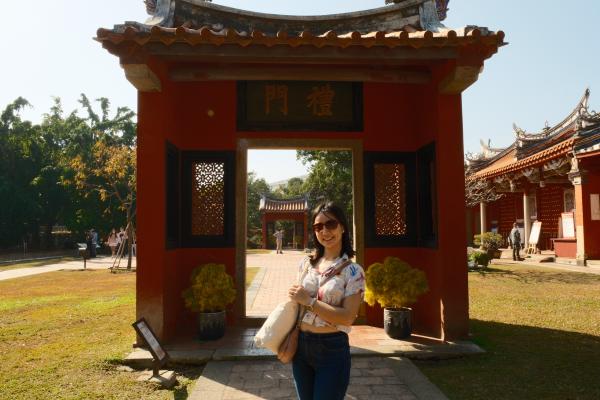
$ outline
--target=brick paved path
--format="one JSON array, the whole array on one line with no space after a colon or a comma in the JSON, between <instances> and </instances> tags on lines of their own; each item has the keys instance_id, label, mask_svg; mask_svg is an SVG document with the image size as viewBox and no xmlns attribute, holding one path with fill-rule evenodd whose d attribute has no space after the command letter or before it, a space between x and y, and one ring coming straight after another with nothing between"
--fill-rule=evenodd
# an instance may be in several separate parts
<instances>
[{"instance_id":1,"label":"brick paved path","mask_svg":"<svg viewBox=\"0 0 600 400\"><path fill-rule=\"evenodd\" d=\"M288 299L287 292L290 286L296 282L298 265L300 261L307 254L297 251L284 251L283 255L273 252L270 254L247 254L246 267L261 267L261 271L256 275L255 280L249 289L247 295L246 314L253 317L266 316L274 309L277 304Z\"/></svg>"},{"instance_id":2,"label":"brick paved path","mask_svg":"<svg viewBox=\"0 0 600 400\"><path fill-rule=\"evenodd\" d=\"M207 365L188 398L190 400L238 400L261 399L295 399L296 397L291 369L291 365L284 365L277 361L211 361ZM444 394L427 379L409 360L397 357L391 358L369 357L365 358L353 358L350 383L345 400L447 400Z\"/></svg>"}]
</instances>

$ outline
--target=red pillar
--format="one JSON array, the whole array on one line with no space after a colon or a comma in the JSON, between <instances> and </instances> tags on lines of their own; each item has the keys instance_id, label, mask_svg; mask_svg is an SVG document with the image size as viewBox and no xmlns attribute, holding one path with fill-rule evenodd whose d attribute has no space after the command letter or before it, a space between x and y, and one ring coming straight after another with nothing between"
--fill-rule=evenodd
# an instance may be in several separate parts
<instances>
[{"instance_id":1,"label":"red pillar","mask_svg":"<svg viewBox=\"0 0 600 400\"><path fill-rule=\"evenodd\" d=\"M262 224L262 247L263 249L267 249L267 229L266 214L264 213L263 212L261 216Z\"/></svg>"},{"instance_id":2,"label":"red pillar","mask_svg":"<svg viewBox=\"0 0 600 400\"><path fill-rule=\"evenodd\" d=\"M304 228L303 243L303 249L306 249L308 246L308 215L306 212L304 215L303 228Z\"/></svg>"}]
</instances>

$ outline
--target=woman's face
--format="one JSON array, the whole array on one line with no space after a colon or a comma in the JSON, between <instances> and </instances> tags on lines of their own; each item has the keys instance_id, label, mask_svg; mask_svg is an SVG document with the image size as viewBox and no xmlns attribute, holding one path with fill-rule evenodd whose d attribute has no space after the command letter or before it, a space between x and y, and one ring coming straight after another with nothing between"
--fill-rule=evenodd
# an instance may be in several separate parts
<instances>
[{"instance_id":1,"label":"woman's face","mask_svg":"<svg viewBox=\"0 0 600 400\"><path fill-rule=\"evenodd\" d=\"M336 249L337 247L341 248L342 236L343 232L344 232L342 224L332 215L321 212L316 217L313 224L313 229L319 243L327 249Z\"/></svg>"}]
</instances>

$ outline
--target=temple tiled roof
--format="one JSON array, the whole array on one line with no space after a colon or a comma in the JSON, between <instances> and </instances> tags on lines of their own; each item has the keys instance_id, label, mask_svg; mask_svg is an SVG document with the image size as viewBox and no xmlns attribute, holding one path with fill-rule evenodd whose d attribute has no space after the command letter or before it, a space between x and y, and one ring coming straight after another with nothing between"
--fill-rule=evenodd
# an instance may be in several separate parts
<instances>
[{"instance_id":1,"label":"temple tiled roof","mask_svg":"<svg viewBox=\"0 0 600 400\"><path fill-rule=\"evenodd\" d=\"M308 212L309 208L307 198L304 197L293 199L284 200L272 199L265 196L262 196L259 207L259 211L266 213L279 212L290 212L303 213Z\"/></svg>"},{"instance_id":2,"label":"temple tiled roof","mask_svg":"<svg viewBox=\"0 0 600 400\"><path fill-rule=\"evenodd\" d=\"M478 171L473 175L476 178L488 178L516 171L536 165L542 164L550 160L572 152L575 138L570 138L546 149L530 156L519 160L515 159L515 150L499 160L485 168Z\"/></svg>"},{"instance_id":3,"label":"temple tiled roof","mask_svg":"<svg viewBox=\"0 0 600 400\"><path fill-rule=\"evenodd\" d=\"M267 46L286 45L294 47L308 45L317 47L330 46L338 47L357 46L369 47L378 46L394 47L407 46L414 48L467 45L477 43L498 46L503 44L504 32L490 32L485 28L470 26L455 30L444 28L439 19L445 17L447 0L398 0L387 6L365 11L318 16L293 16L258 13L221 6L201 0L148 0L148 11L153 14L145 23L127 22L110 29L98 29L97 41L116 44L131 42L141 45L158 42L167 45L175 43L224 45L235 44L242 46L259 45Z\"/></svg>"},{"instance_id":4,"label":"temple tiled roof","mask_svg":"<svg viewBox=\"0 0 600 400\"><path fill-rule=\"evenodd\" d=\"M551 127L547 125L541 132L530 134L514 125L514 129L516 138L514 143L493 157L483 157L483 153L478 158L471 155L466 160L474 159L476 161L471 163L469 173L475 178L488 178L527 168L533 165L541 164L554 158L573 152L575 147L590 135L593 129L600 129L600 115L589 111L588 106L590 92L588 88L571 113L559 123Z\"/></svg>"}]
</instances>

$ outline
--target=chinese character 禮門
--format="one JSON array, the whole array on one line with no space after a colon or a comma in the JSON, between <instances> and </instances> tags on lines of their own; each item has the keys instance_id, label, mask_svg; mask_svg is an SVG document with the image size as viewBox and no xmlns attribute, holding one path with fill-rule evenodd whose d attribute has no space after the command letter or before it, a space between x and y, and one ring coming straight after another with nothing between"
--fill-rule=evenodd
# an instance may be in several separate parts
<instances>
[{"instance_id":1,"label":"chinese character \u79ae\u9580","mask_svg":"<svg viewBox=\"0 0 600 400\"><path fill-rule=\"evenodd\" d=\"M288 116L288 87L285 85L265 85L265 114L268 115L271 113L271 103L275 101L281 101L281 106L279 110L283 115Z\"/></svg>"},{"instance_id":2,"label":"chinese character \u79ae\u9580","mask_svg":"<svg viewBox=\"0 0 600 400\"><path fill-rule=\"evenodd\" d=\"M331 89L329 83L324 86L318 87L313 87L311 93L307 97L308 102L307 107L312 108L313 115L320 116L332 116L332 104L335 92Z\"/></svg>"}]
</instances>

